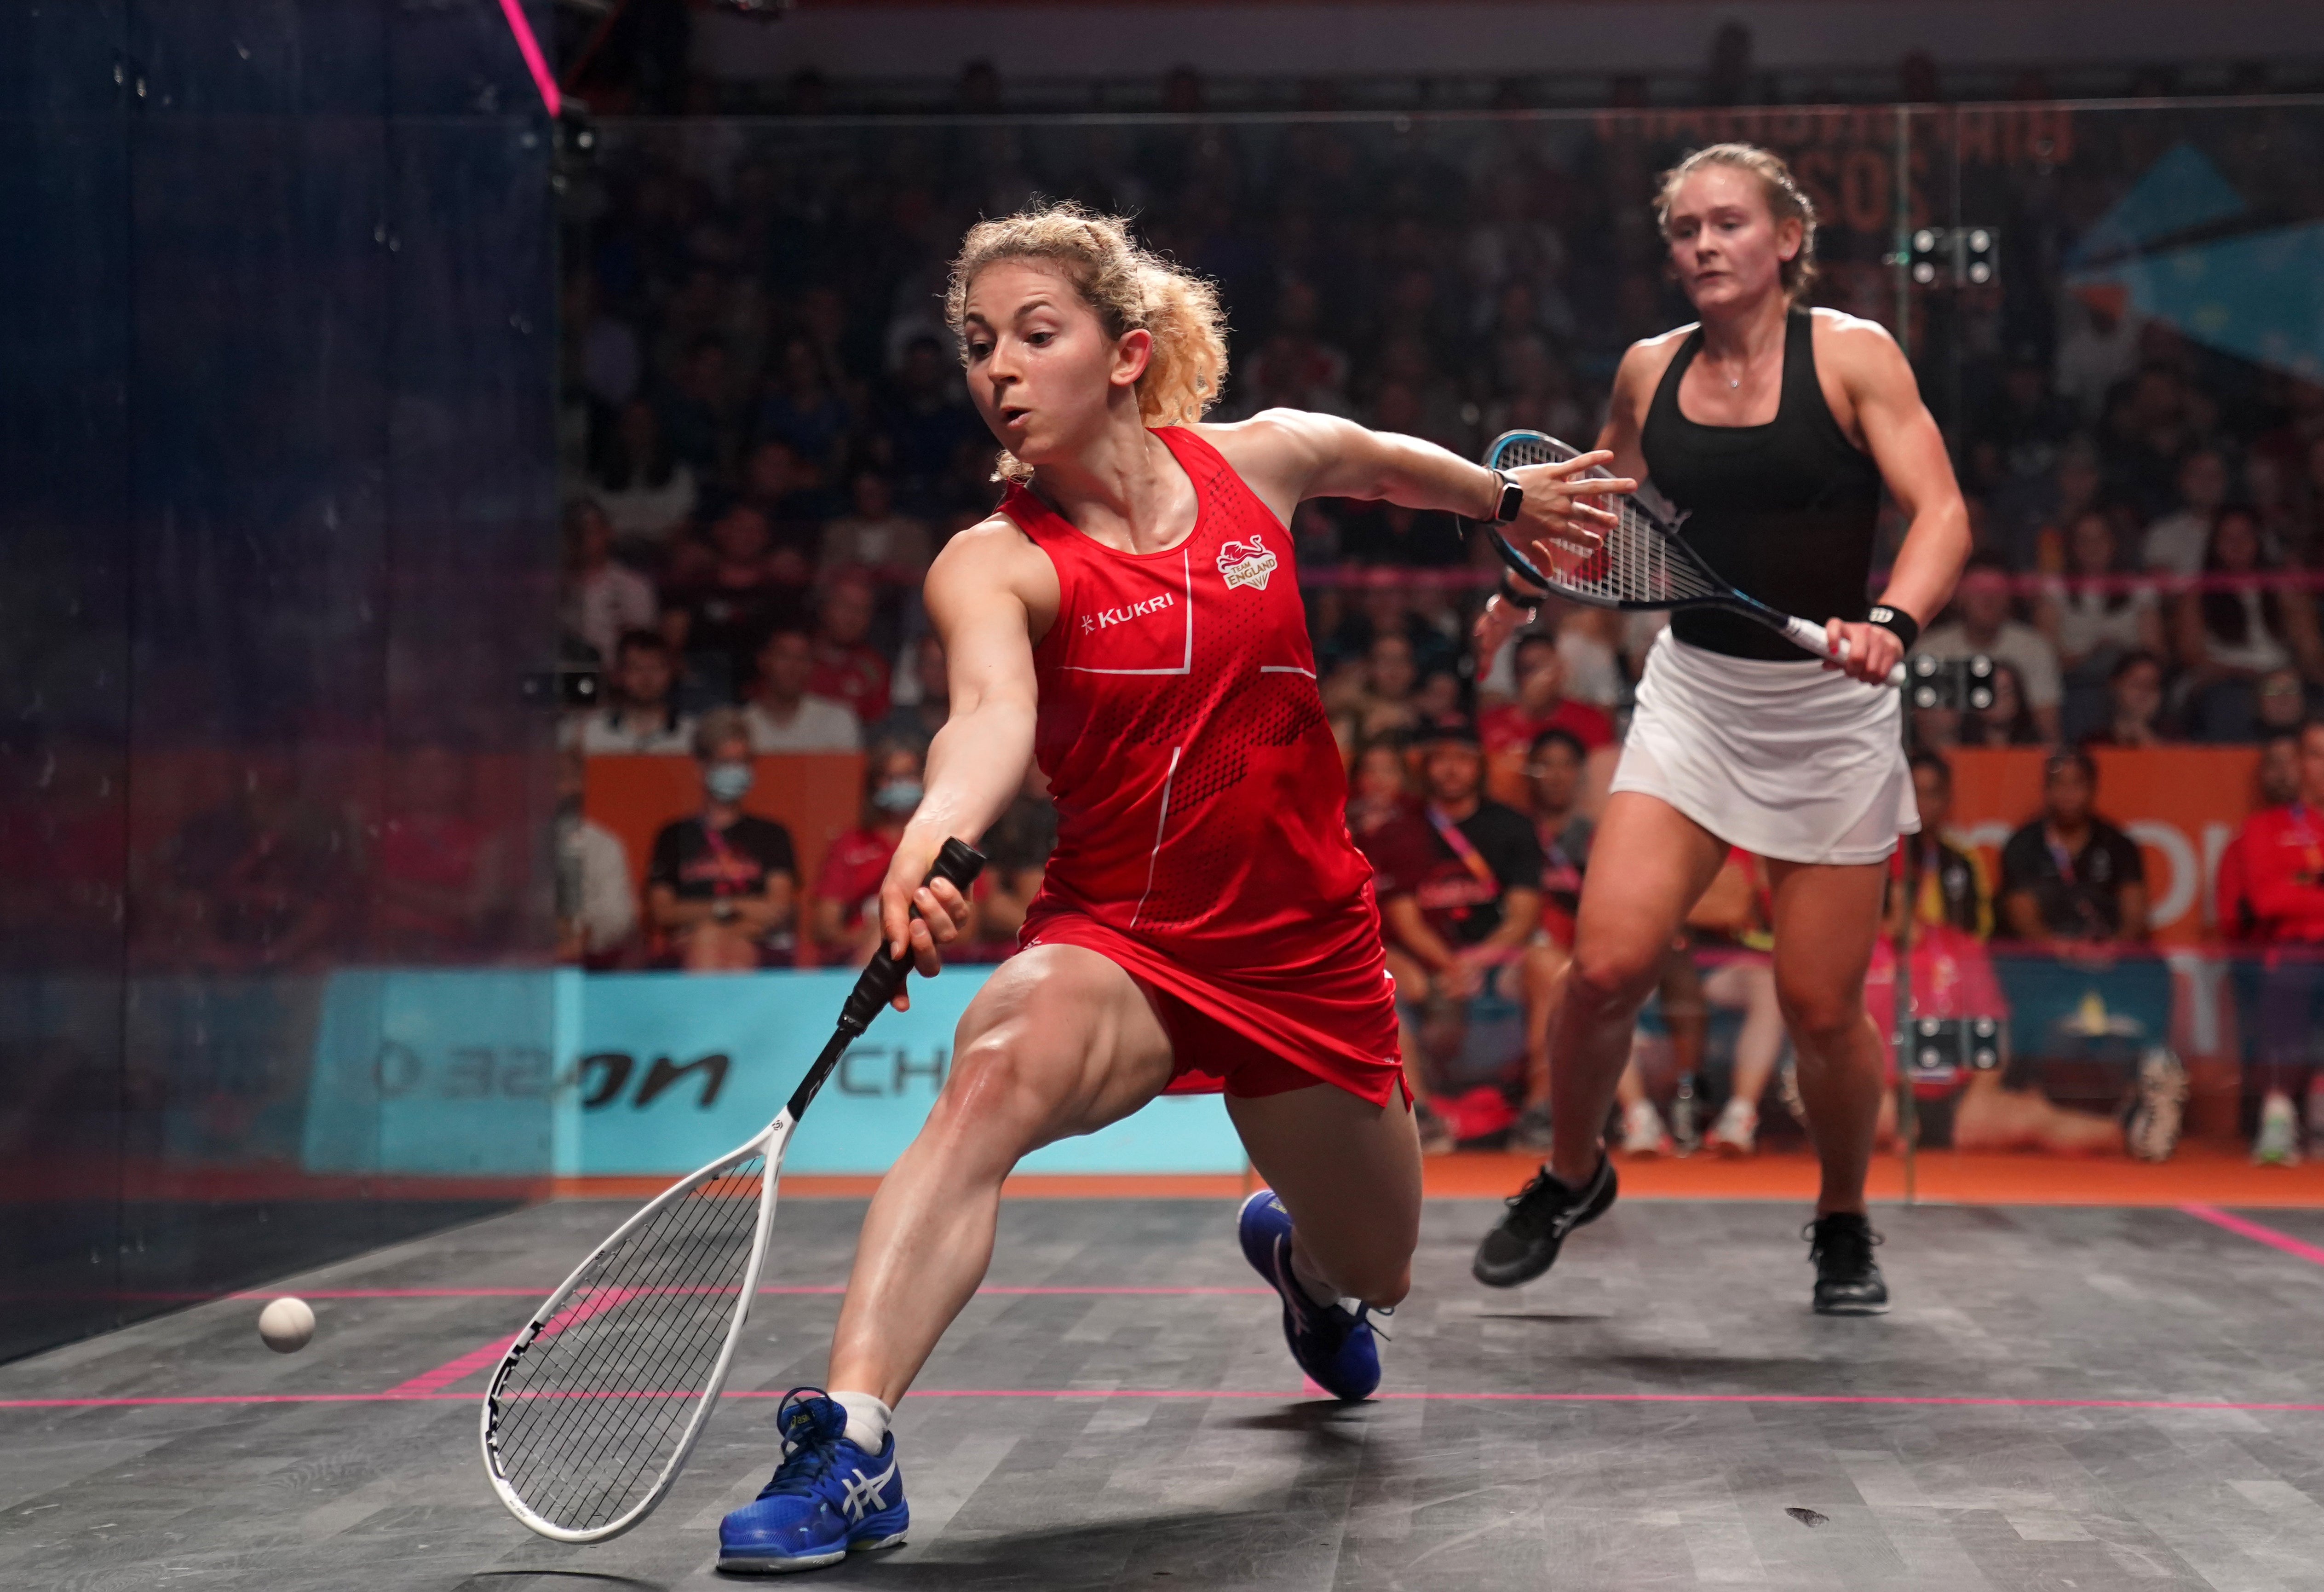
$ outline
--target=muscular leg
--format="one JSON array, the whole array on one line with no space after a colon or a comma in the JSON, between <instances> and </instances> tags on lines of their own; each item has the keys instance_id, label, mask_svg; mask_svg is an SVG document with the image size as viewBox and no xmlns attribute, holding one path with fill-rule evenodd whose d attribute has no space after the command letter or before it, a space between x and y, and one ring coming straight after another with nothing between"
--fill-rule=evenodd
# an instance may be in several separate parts
<instances>
[{"instance_id":1,"label":"muscular leg","mask_svg":"<svg viewBox=\"0 0 2324 1592\"><path fill-rule=\"evenodd\" d=\"M1638 1009L1664 971L1668 948L1688 912L1716 876L1728 846L1660 799L1632 791L1610 795L1593 847L1579 911L1575 950L1550 1030L1554 1135L1549 1171L1568 1187L1579 1189L1594 1176L1601 1158L1603 1127L1630 1050L1630 1032Z\"/></svg>"},{"instance_id":2,"label":"muscular leg","mask_svg":"<svg viewBox=\"0 0 2324 1592\"><path fill-rule=\"evenodd\" d=\"M1253 1164L1292 1217L1295 1260L1301 1272L1375 1308L1393 1307L1409 1291L1411 1257L1417 1242L1422 1182L1419 1141L1411 1114L1397 1097L1379 1107L1337 1087L1321 1085L1254 1098L1227 1096L1225 1104Z\"/></svg>"},{"instance_id":3,"label":"muscular leg","mask_svg":"<svg viewBox=\"0 0 2324 1592\"><path fill-rule=\"evenodd\" d=\"M1803 865L1769 861L1775 944L1774 973L1778 1003L1798 1054L1798 1081L1822 1172L1816 1215L1865 1211L1864 1188L1883 1100L1885 1046L1879 1027L1865 1008L1864 983L1877 928L1885 876L1884 865Z\"/></svg>"},{"instance_id":4,"label":"muscular leg","mask_svg":"<svg viewBox=\"0 0 2324 1592\"><path fill-rule=\"evenodd\" d=\"M998 968L964 1014L956 1036L954 1068L924 1127L881 1184L863 1225L831 1354L828 1386L872 1393L890 1406L899 1401L943 1333L979 1285L991 1259L1001 1181L1024 1153L1053 1141L1093 1130L1133 1113L1160 1092L1171 1074L1172 1052L1165 1030L1134 980L1108 958L1078 946L1042 946L1023 951Z\"/></svg>"}]
</instances>

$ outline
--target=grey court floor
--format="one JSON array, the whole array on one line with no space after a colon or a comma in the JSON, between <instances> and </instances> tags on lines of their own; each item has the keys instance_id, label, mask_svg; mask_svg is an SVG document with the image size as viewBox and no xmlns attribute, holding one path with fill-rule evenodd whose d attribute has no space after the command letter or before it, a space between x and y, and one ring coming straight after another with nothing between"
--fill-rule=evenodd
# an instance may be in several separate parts
<instances>
[{"instance_id":1,"label":"grey court floor","mask_svg":"<svg viewBox=\"0 0 2324 1592\"><path fill-rule=\"evenodd\" d=\"M1508 1294L1475 1286L1465 1263L1490 1205L1432 1204L1413 1297L1396 1319L1382 1401L1346 1409L1304 1395L1265 1296L1239 1259L1227 1201L1011 1202L991 1282L930 1365L897 1424L914 1522L908 1549L817 1573L827 1587L1919 1588L2324 1587L2324 1265L2173 1210L1924 1208L1878 1212L1897 1309L1884 1319L1816 1319L1792 1206L1632 1202L1578 1236L1550 1279ZM614 1543L578 1550L532 1538L491 1499L475 1451L478 1358L626 1208L574 1201L518 1212L283 1282L317 1302L318 1341L289 1358L260 1347L254 1299L220 1300L0 1369L0 1588L361 1588L368 1592L631 1592L727 1585L712 1572L718 1515L752 1495L772 1465L769 1397L729 1402L660 1513ZM796 1290L762 1300L732 1386L771 1393L818 1377L861 1203L789 1202L768 1280ZM2324 1213L2242 1212L2310 1246L2324 1244Z\"/></svg>"}]
</instances>

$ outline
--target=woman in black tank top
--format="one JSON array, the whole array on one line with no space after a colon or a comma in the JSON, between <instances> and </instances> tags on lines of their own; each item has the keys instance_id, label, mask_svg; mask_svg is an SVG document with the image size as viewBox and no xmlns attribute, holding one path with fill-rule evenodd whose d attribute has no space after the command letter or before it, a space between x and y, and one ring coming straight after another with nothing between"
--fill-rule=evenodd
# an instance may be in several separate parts
<instances>
[{"instance_id":1,"label":"woman in black tank top","mask_svg":"<svg viewBox=\"0 0 2324 1592\"><path fill-rule=\"evenodd\" d=\"M1888 1304L1864 1212L1864 1181L1884 1107L1885 1027L1867 1014L1863 990L1896 832L1917 826L1901 748L1901 708L1885 677L1949 597L1969 550L1968 517L1941 440L1901 352L1880 327L1797 304L1812 274L1813 210L1780 158L1731 143L1697 152L1665 177L1657 205L1671 270L1698 310L1701 324L1636 344L1624 357L1600 443L1618 474L1648 479L1683 515L1679 532L1720 575L1780 611L1826 620L1839 655L1819 662L1760 625L1715 611L1677 614L1648 661L1628 740L1595 838L1579 911L1575 949L1552 1025L1553 1156L1480 1247L1474 1269L1481 1282L1513 1286L1547 1270L1566 1234L1611 1204L1614 1180L1601 1140L1638 1009L1654 987L1667 948L1734 845L1766 856L1775 937L1775 976L1823 1174L1813 1231L1819 1312L1877 1314ZM1912 523L1879 602L1867 600L1873 539L1884 486ZM1478 625L1480 671L1518 616L1496 597ZM1757 1102L1744 1102L1740 1141L1748 1144Z\"/></svg>"},{"instance_id":2,"label":"woman in black tank top","mask_svg":"<svg viewBox=\"0 0 2324 1592\"><path fill-rule=\"evenodd\" d=\"M1681 514L1683 536L1722 578L1784 613L1863 621L1869 606L1867 589L1882 487L1879 467L1835 422L1818 381L1812 313L1795 306L1785 315L1775 418L1760 425L1706 425L1689 419L1680 408L1679 387L1702 348L1705 331L1699 326L1686 336L1656 386L1637 440L1651 480ZM1792 662L1800 659L1799 648L1766 626L1723 610L1703 609L1673 615L1672 634L1692 645L1734 657Z\"/></svg>"}]
</instances>

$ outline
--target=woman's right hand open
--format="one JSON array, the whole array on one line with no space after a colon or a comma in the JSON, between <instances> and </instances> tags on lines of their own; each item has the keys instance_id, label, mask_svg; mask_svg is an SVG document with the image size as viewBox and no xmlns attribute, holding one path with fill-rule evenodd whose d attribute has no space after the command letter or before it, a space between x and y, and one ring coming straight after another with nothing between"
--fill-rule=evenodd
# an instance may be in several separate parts
<instances>
[{"instance_id":1,"label":"woman's right hand open","mask_svg":"<svg viewBox=\"0 0 2324 1592\"><path fill-rule=\"evenodd\" d=\"M1508 528L1509 541L1538 560L1563 572L1586 562L1600 550L1605 532L1620 523L1616 514L1597 500L1636 492L1638 483L1629 478L1590 475L1613 459L1613 452L1600 449L1561 462L1518 467L1506 473L1524 490L1524 501L1515 523Z\"/></svg>"},{"instance_id":2,"label":"woman's right hand open","mask_svg":"<svg viewBox=\"0 0 2324 1592\"><path fill-rule=\"evenodd\" d=\"M949 880L938 879L922 885L945 838L908 831L893 859L879 893L879 913L884 945L899 961L908 961L922 976L933 976L942 969L940 947L957 939L964 930L970 916L970 902ZM890 1003L898 1011L909 1010L908 994L900 986Z\"/></svg>"}]
</instances>

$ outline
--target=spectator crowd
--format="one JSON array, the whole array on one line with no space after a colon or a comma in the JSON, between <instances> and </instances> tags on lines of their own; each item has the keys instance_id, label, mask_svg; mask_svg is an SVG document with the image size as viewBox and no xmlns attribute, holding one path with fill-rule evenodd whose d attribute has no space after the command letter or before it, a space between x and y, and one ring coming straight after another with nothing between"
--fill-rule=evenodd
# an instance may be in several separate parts
<instances>
[{"instance_id":1,"label":"spectator crowd","mask_svg":"<svg viewBox=\"0 0 2324 1592\"><path fill-rule=\"evenodd\" d=\"M1295 404L1427 437L1466 455L1513 425L1589 436L1622 347L1687 318L1665 284L1645 205L1653 172L1680 151L1618 124L1481 122L1434 139L1353 124L838 128L703 122L623 129L573 196L565 300L568 663L601 678L602 699L567 727L577 753L691 755L701 766L702 805L659 834L633 932L583 935L593 960L709 968L858 958L873 933L863 910L919 790L920 759L945 715L945 663L917 594L934 552L993 504L993 446L969 406L937 302L950 251L970 220L1048 193L1137 215L1145 238L1219 281L1236 328L1222 419ZM1996 661L1991 708L1916 712L1910 735L1931 780L1957 746L2048 747L2052 802L2004 852L2002 880L1969 907L1960 869L1932 852L1936 917L1967 943L2137 945L2146 930L2136 847L2070 799L2084 745L2250 743L2296 732L2324 693L2324 639L2308 569L2324 551L2324 385L2218 352L2101 292L2067 291L2052 266L2163 150L2093 124L2066 164L2004 187L2009 269L1912 328L1971 509L1977 557L1922 650ZM1408 1012L1406 1052L1443 1099L1480 1050L1523 1059L1492 1084L1521 1137L1545 1125L1545 1033L1595 811L1655 620L1556 606L1479 677L1464 639L1489 578L1452 520L1372 504L1308 503L1291 526L1330 719L1351 770L1350 826L1374 862ZM1692 1075L1705 1011L1741 1013L1757 1086L1775 1067L1753 959L1766 927L1748 857L1728 893L1692 930L1718 987L1675 964L1660 1004L1682 1078ZM792 837L739 805L760 755L861 751L867 771L862 821L804 879ZM1004 953L1054 829L1034 773L977 903L979 941ZM2232 181L2314 187L2324 160L2291 172L2283 151L2315 131L2258 114L2203 151ZM2314 921L2282 905L2228 920L2260 939L2307 937ZM1757 1099L1713 1124L1727 1148L1751 1148ZM2266 986L2282 1013L2310 997L2289 971ZM2031 1117L1992 1131L2029 1143L2063 1130Z\"/></svg>"}]
</instances>

